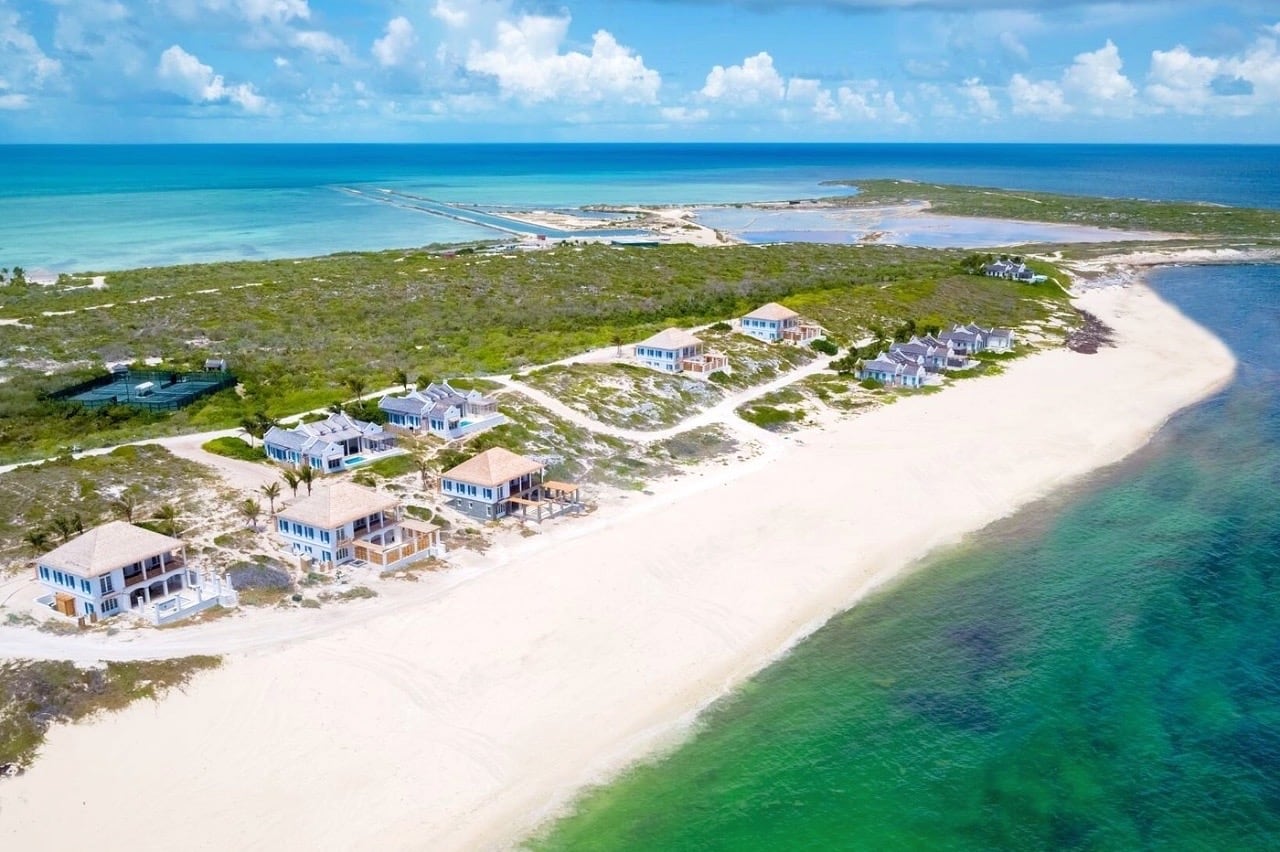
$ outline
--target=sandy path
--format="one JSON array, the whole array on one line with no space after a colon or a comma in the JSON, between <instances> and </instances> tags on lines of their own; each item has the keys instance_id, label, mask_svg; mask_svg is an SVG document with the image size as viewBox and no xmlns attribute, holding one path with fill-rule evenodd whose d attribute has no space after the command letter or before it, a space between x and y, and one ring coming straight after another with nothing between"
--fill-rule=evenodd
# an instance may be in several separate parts
<instances>
[{"instance_id":1,"label":"sandy path","mask_svg":"<svg viewBox=\"0 0 1280 852\"><path fill-rule=\"evenodd\" d=\"M640 443L645 443L665 440L695 429L718 424L724 425L733 431L746 432L752 440L777 440L777 436L745 422L735 414L736 409L743 404L828 369L833 357L821 356L810 363L789 372L770 382L745 389L726 397L716 404L684 420L674 426L658 430L641 430L612 426L589 416L565 404L555 397L509 376L501 376L492 378L508 388L527 397L554 414L590 431Z\"/></svg>"},{"instance_id":2,"label":"sandy path","mask_svg":"<svg viewBox=\"0 0 1280 852\"><path fill-rule=\"evenodd\" d=\"M197 821L209 802L210 817L182 835L192 848L481 849L507 846L583 784L604 777L675 733L705 703L759 669L790 643L919 557L1141 446L1171 413L1212 391L1230 377L1235 362L1223 345L1145 288L1089 292L1082 305L1114 326L1122 345L1088 357L1057 349L1011 364L1004 375L957 385L943 394L906 398L732 468L722 477L694 478L625 516L591 518L529 551L430 600L287 646L233 655L224 669L201 677L185 692L86 724L55 729L34 770L5 784L0 839L7 849L59 847L58 824L108 825L145 800L148 811ZM166 832L141 830L96 835L95 844L108 849L160 849L172 844ZM924 489L974 496L905 513Z\"/></svg>"}]
</instances>

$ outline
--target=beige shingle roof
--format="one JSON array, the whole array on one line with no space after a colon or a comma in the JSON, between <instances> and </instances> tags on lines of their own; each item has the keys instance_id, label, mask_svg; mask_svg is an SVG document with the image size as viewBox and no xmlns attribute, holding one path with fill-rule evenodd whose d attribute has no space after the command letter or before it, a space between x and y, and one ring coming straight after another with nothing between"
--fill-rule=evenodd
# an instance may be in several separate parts
<instances>
[{"instance_id":1,"label":"beige shingle roof","mask_svg":"<svg viewBox=\"0 0 1280 852\"><path fill-rule=\"evenodd\" d=\"M442 475L447 478L479 486L495 487L515 478L542 470L544 465L500 447L495 447L481 453L471 459L456 466Z\"/></svg>"},{"instance_id":2,"label":"beige shingle roof","mask_svg":"<svg viewBox=\"0 0 1280 852\"><path fill-rule=\"evenodd\" d=\"M185 542L121 521L113 521L89 530L39 558L38 563L89 577L98 576L127 565L183 547Z\"/></svg>"},{"instance_id":3,"label":"beige shingle roof","mask_svg":"<svg viewBox=\"0 0 1280 852\"><path fill-rule=\"evenodd\" d=\"M762 320L777 321L798 317L798 313L778 303L772 302L764 305L743 317Z\"/></svg>"},{"instance_id":4,"label":"beige shingle roof","mask_svg":"<svg viewBox=\"0 0 1280 852\"><path fill-rule=\"evenodd\" d=\"M396 507L400 503L396 497L378 492L349 482L338 482L317 487L313 494L278 511L279 517L324 529L333 529L352 520Z\"/></svg>"},{"instance_id":5,"label":"beige shingle roof","mask_svg":"<svg viewBox=\"0 0 1280 852\"><path fill-rule=\"evenodd\" d=\"M690 346L700 345L702 341L687 330L673 327L664 330L641 342L636 345L662 349L678 349Z\"/></svg>"}]
</instances>

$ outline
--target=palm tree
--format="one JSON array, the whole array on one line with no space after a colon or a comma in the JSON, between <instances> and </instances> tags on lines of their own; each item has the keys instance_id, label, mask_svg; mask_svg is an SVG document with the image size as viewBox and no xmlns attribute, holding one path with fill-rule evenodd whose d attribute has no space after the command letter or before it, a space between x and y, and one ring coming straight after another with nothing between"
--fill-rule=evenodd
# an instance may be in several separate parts
<instances>
[{"instance_id":1,"label":"palm tree","mask_svg":"<svg viewBox=\"0 0 1280 852\"><path fill-rule=\"evenodd\" d=\"M401 368L397 368L393 374L393 384L401 384L404 392L408 392L409 377L406 371Z\"/></svg>"},{"instance_id":2,"label":"palm tree","mask_svg":"<svg viewBox=\"0 0 1280 852\"><path fill-rule=\"evenodd\" d=\"M427 490L428 474L432 472L435 466L435 459L424 454L418 454L413 457L416 466L420 474L422 490Z\"/></svg>"},{"instance_id":3,"label":"palm tree","mask_svg":"<svg viewBox=\"0 0 1280 852\"><path fill-rule=\"evenodd\" d=\"M113 510L117 512L126 523L133 523L135 513L139 507L139 502L136 496L128 491L124 491L110 504Z\"/></svg>"},{"instance_id":4,"label":"palm tree","mask_svg":"<svg viewBox=\"0 0 1280 852\"><path fill-rule=\"evenodd\" d=\"M428 387L432 383L432 379L428 374L423 374L418 377L416 385L420 389Z\"/></svg>"},{"instance_id":5,"label":"palm tree","mask_svg":"<svg viewBox=\"0 0 1280 852\"><path fill-rule=\"evenodd\" d=\"M272 482L262 486L260 490L270 500L270 514L274 516L275 512L274 507L274 501L280 497L280 486L278 482Z\"/></svg>"},{"instance_id":6,"label":"palm tree","mask_svg":"<svg viewBox=\"0 0 1280 852\"><path fill-rule=\"evenodd\" d=\"M64 543L70 540L71 537L76 534L76 522L73 518L66 516L60 515L53 518L50 523L54 531L61 539Z\"/></svg>"},{"instance_id":7,"label":"palm tree","mask_svg":"<svg viewBox=\"0 0 1280 852\"><path fill-rule=\"evenodd\" d=\"M240 425L241 430L245 432L249 439L250 448L254 446L254 439L260 437L259 432L259 424L257 420L251 417L247 417L241 420Z\"/></svg>"},{"instance_id":8,"label":"palm tree","mask_svg":"<svg viewBox=\"0 0 1280 852\"><path fill-rule=\"evenodd\" d=\"M165 530L165 534L176 537L178 533L177 523L179 514L177 508L171 503L165 503L158 507L152 516L154 520L159 521L161 527Z\"/></svg>"},{"instance_id":9,"label":"palm tree","mask_svg":"<svg viewBox=\"0 0 1280 852\"><path fill-rule=\"evenodd\" d=\"M351 392L354 399L353 401L358 404L365 393L366 387L365 381L356 376L350 376L343 380L344 386Z\"/></svg>"},{"instance_id":10,"label":"palm tree","mask_svg":"<svg viewBox=\"0 0 1280 852\"><path fill-rule=\"evenodd\" d=\"M31 547L34 552L39 553L45 550L49 539L49 535L47 531L39 529L33 529L26 534L24 538L25 542Z\"/></svg>"},{"instance_id":11,"label":"palm tree","mask_svg":"<svg viewBox=\"0 0 1280 852\"><path fill-rule=\"evenodd\" d=\"M611 339L611 343L615 348L615 353L617 357L622 357L623 353L622 346L623 348L623 340L620 334L614 334Z\"/></svg>"},{"instance_id":12,"label":"palm tree","mask_svg":"<svg viewBox=\"0 0 1280 852\"><path fill-rule=\"evenodd\" d=\"M291 489L293 497L296 497L298 488L302 481L298 472L292 469L285 469L281 475L285 482Z\"/></svg>"},{"instance_id":13,"label":"palm tree","mask_svg":"<svg viewBox=\"0 0 1280 852\"><path fill-rule=\"evenodd\" d=\"M298 472L300 482L304 483L307 487L309 497L312 492L313 483L317 475L315 470L308 464L303 464Z\"/></svg>"},{"instance_id":14,"label":"palm tree","mask_svg":"<svg viewBox=\"0 0 1280 852\"><path fill-rule=\"evenodd\" d=\"M261 506L258 500L251 498L247 498L237 505L238 512L247 520L248 525L256 529L257 521L261 514Z\"/></svg>"}]
</instances>

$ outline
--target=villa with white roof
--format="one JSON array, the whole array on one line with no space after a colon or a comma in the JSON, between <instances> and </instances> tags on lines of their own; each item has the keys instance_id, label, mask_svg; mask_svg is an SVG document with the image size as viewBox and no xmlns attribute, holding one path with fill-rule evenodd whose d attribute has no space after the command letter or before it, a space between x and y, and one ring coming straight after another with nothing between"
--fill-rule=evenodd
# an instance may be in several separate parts
<instances>
[{"instance_id":1,"label":"villa with white roof","mask_svg":"<svg viewBox=\"0 0 1280 852\"><path fill-rule=\"evenodd\" d=\"M550 516L579 507L579 488L575 484L544 479L545 466L541 463L496 446L441 474L440 490L451 506L472 517L485 520L493 520L517 514L526 519L532 509L537 520L542 520L544 511Z\"/></svg>"},{"instance_id":2,"label":"villa with white roof","mask_svg":"<svg viewBox=\"0 0 1280 852\"><path fill-rule=\"evenodd\" d=\"M803 321L798 313L778 303L772 302L766 304L739 319L739 329L744 333L767 342L783 340L799 343L806 342L823 336L823 329L818 325Z\"/></svg>"},{"instance_id":3,"label":"villa with white roof","mask_svg":"<svg viewBox=\"0 0 1280 852\"><path fill-rule=\"evenodd\" d=\"M464 392L455 389L446 382L431 383L424 389L411 391L401 396L388 395L379 400L379 408L387 414L388 424L415 432L427 432L449 441L503 424L507 420L497 409L497 402L475 390Z\"/></svg>"},{"instance_id":4,"label":"villa with white roof","mask_svg":"<svg viewBox=\"0 0 1280 852\"><path fill-rule=\"evenodd\" d=\"M922 363L916 363L905 356L894 358L890 353L884 352L874 359L864 362L855 374L859 380L870 379L891 387L899 387L918 388L924 385L927 373Z\"/></svg>"},{"instance_id":5,"label":"villa with white roof","mask_svg":"<svg viewBox=\"0 0 1280 852\"><path fill-rule=\"evenodd\" d=\"M36 577L48 592L53 608L64 615L85 618L92 621L145 605L199 582L195 571L188 572L184 542L122 521L113 521L87 531L36 559Z\"/></svg>"},{"instance_id":6,"label":"villa with white roof","mask_svg":"<svg viewBox=\"0 0 1280 852\"><path fill-rule=\"evenodd\" d=\"M266 455L272 460L301 467L306 464L318 472L329 473L341 471L372 456L389 452L394 449L395 438L380 425L352 418L344 413L334 413L323 421L304 423L290 429L273 426L263 438Z\"/></svg>"},{"instance_id":7,"label":"villa with white roof","mask_svg":"<svg viewBox=\"0 0 1280 852\"><path fill-rule=\"evenodd\" d=\"M634 349L636 360L642 365L663 372L671 373L688 372L700 374L708 374L727 367L727 357L718 353L706 352L703 341L688 331L678 328L669 328L635 345Z\"/></svg>"},{"instance_id":8,"label":"villa with white roof","mask_svg":"<svg viewBox=\"0 0 1280 852\"><path fill-rule=\"evenodd\" d=\"M309 559L321 566L335 566L360 561L388 570L428 556L442 557L445 552L435 526L404 517L400 502L396 497L347 482L340 481L317 487L313 494L280 510L276 519L276 530L291 554Z\"/></svg>"}]
</instances>

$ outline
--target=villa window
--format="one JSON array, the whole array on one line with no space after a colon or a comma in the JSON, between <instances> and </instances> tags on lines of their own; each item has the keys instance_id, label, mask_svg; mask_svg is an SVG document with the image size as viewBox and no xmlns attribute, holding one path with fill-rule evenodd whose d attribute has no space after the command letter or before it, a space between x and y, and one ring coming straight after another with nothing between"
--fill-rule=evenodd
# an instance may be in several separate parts
<instances>
[{"instance_id":1,"label":"villa window","mask_svg":"<svg viewBox=\"0 0 1280 852\"><path fill-rule=\"evenodd\" d=\"M81 587L82 591L86 594L91 594L91 585L88 579L81 579Z\"/></svg>"},{"instance_id":2,"label":"villa window","mask_svg":"<svg viewBox=\"0 0 1280 852\"><path fill-rule=\"evenodd\" d=\"M44 566L39 566L39 573L42 579L46 580L50 579L50 573L48 568Z\"/></svg>"},{"instance_id":3,"label":"villa window","mask_svg":"<svg viewBox=\"0 0 1280 852\"><path fill-rule=\"evenodd\" d=\"M102 611L104 613L108 613L115 612L119 607L119 598L111 598L103 601L101 605Z\"/></svg>"},{"instance_id":4,"label":"villa window","mask_svg":"<svg viewBox=\"0 0 1280 852\"><path fill-rule=\"evenodd\" d=\"M327 543L330 541L330 531L321 531L320 538L322 542Z\"/></svg>"},{"instance_id":5,"label":"villa window","mask_svg":"<svg viewBox=\"0 0 1280 852\"><path fill-rule=\"evenodd\" d=\"M106 575L101 578L100 583L100 591L103 595L114 591L113 584L113 579L111 575Z\"/></svg>"},{"instance_id":6,"label":"villa window","mask_svg":"<svg viewBox=\"0 0 1280 852\"><path fill-rule=\"evenodd\" d=\"M483 492L486 499L492 499L493 495L493 490L490 488L485 488Z\"/></svg>"}]
</instances>

